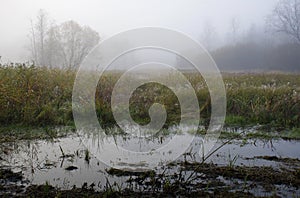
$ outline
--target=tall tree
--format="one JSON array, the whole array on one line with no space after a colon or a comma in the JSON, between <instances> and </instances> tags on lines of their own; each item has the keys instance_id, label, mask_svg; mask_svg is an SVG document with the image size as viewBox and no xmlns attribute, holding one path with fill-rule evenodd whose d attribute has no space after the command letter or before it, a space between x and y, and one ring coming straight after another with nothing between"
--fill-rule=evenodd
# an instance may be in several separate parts
<instances>
[{"instance_id":1,"label":"tall tree","mask_svg":"<svg viewBox=\"0 0 300 198\"><path fill-rule=\"evenodd\" d=\"M225 43L229 42L229 45L233 45L237 44L237 43L239 39L240 29L240 24L237 18L233 18L230 20L229 29L229 30L227 34L228 41Z\"/></svg>"},{"instance_id":2,"label":"tall tree","mask_svg":"<svg viewBox=\"0 0 300 198\"><path fill-rule=\"evenodd\" d=\"M56 55L52 54L52 56L57 58L60 62L60 63L64 68L73 69L77 68L80 65L84 58L95 45L99 42L100 38L98 33L88 27L82 27L74 21L67 21L58 26L52 27L49 32L49 38L48 45L52 45L52 46L57 49L51 52L56 52Z\"/></svg>"},{"instance_id":3,"label":"tall tree","mask_svg":"<svg viewBox=\"0 0 300 198\"><path fill-rule=\"evenodd\" d=\"M36 64L44 66L45 64L45 42L47 34L48 28L49 18L47 13L43 10L39 10L35 24L31 19L31 28L30 32L31 48L31 54Z\"/></svg>"},{"instance_id":4,"label":"tall tree","mask_svg":"<svg viewBox=\"0 0 300 198\"><path fill-rule=\"evenodd\" d=\"M204 25L200 40L206 48L209 51L213 50L216 46L217 35L215 27L211 22L207 21L206 21Z\"/></svg>"},{"instance_id":5,"label":"tall tree","mask_svg":"<svg viewBox=\"0 0 300 198\"><path fill-rule=\"evenodd\" d=\"M36 65L43 66L54 67L58 67L70 69L75 69L79 67L84 58L95 45L99 42L100 38L98 33L89 27L85 26L83 27L74 21L68 21L58 25L53 24L47 14L44 10L40 10L38 14L36 22L31 21L30 39L31 43L31 54L34 61Z\"/></svg>"},{"instance_id":6,"label":"tall tree","mask_svg":"<svg viewBox=\"0 0 300 198\"><path fill-rule=\"evenodd\" d=\"M46 65L51 68L57 66L61 65L61 58L63 57L60 57L58 52L60 49L59 39L57 38L59 35L59 33L56 28L52 28L56 26L54 25L48 30L47 35L47 37L45 43L46 58Z\"/></svg>"},{"instance_id":7,"label":"tall tree","mask_svg":"<svg viewBox=\"0 0 300 198\"><path fill-rule=\"evenodd\" d=\"M278 32L283 33L288 35L299 43L300 43L300 0L280 0L274 9L272 14L269 16L267 22L272 27L270 28L276 32Z\"/></svg>"}]
</instances>

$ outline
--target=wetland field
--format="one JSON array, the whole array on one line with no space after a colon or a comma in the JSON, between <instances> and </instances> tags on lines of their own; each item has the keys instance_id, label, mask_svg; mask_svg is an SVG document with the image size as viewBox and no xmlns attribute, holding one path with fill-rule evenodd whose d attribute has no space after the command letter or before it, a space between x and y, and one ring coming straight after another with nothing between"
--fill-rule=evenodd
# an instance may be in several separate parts
<instances>
[{"instance_id":1,"label":"wetland field","mask_svg":"<svg viewBox=\"0 0 300 198\"><path fill-rule=\"evenodd\" d=\"M72 93L76 72L71 70L51 69L21 64L0 65L0 197L159 197L171 197L175 196L188 197L300 197L300 74L272 72L266 73L222 73L226 91L227 107L225 123L217 143L207 157L199 154L210 119L211 111L209 92L202 77L189 71L184 71L184 75L189 81L195 91L200 107L200 121L198 125L194 123L179 127L181 113L178 99L170 89L157 83L148 83L137 88L130 97L129 104L130 115L137 124L144 125L150 122L148 111L153 103L163 104L167 113L166 121L161 130L153 136L143 138L132 136L118 127L110 106L111 96L114 86L121 75L119 71L107 71L98 82L95 98L95 109L100 124L105 130L105 136L85 136L89 132L76 129L72 109ZM188 149L174 161L153 169L145 162L136 163L134 158L120 159L111 154L111 163L115 168L101 162L95 154L100 149L108 145L116 144L140 153L150 148L156 148L167 144L171 139L177 133L182 141L176 142L179 146L184 140L194 136L193 140ZM164 156L173 155L171 151L165 153ZM128 125L128 130L136 130ZM157 159L158 163L164 159ZM176 80L170 76L170 80Z\"/></svg>"}]
</instances>

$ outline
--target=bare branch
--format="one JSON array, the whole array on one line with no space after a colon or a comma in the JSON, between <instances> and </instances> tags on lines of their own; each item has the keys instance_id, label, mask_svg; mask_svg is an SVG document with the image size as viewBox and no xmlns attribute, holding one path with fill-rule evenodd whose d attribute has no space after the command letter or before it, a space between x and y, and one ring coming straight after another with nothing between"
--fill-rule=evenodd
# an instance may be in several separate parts
<instances>
[{"instance_id":1,"label":"bare branch","mask_svg":"<svg viewBox=\"0 0 300 198\"><path fill-rule=\"evenodd\" d=\"M292 38L295 39L300 45L300 20L299 22L300 16L300 0L281 0L276 6L274 9L272 14L268 19L269 24L271 24L271 28L272 28L274 32L279 32L284 33L288 35Z\"/></svg>"}]
</instances>

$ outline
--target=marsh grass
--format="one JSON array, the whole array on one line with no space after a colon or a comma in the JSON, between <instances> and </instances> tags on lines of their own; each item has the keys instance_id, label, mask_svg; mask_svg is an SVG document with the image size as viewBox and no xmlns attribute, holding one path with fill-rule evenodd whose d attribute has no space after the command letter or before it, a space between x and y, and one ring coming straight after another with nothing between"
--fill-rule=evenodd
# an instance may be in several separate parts
<instances>
[{"instance_id":1,"label":"marsh grass","mask_svg":"<svg viewBox=\"0 0 300 198\"><path fill-rule=\"evenodd\" d=\"M8 66L1 66L0 69L0 123L6 125L21 123L24 125L37 125L41 126L46 125L67 125L72 119L71 103L72 89L75 73L71 71L66 71L55 69L50 70L50 69L19 64Z\"/></svg>"},{"instance_id":2,"label":"marsh grass","mask_svg":"<svg viewBox=\"0 0 300 198\"><path fill-rule=\"evenodd\" d=\"M68 70L50 69L22 64L0 65L0 124L3 126L41 126L74 125L72 113L72 90L76 72ZM230 126L234 125L241 126L262 124L272 127L293 129L292 128L300 128L300 76L296 74L281 74L277 73L269 74L223 74L227 95L227 113L226 124ZM155 102L163 104L167 110L168 116L164 127L178 124L180 120L180 105L177 98L169 88L156 83L148 83L138 88L133 94L130 99L130 113L134 120L140 124L147 124L150 120L148 113L149 107ZM121 74L117 72L106 72L100 79L96 92L95 101L97 115L101 125L105 127L112 127L116 125L110 106L111 94L115 84L119 78ZM189 72L184 73L196 92L200 106L201 124L206 125L209 123L210 111L210 105L209 92L201 75L196 74ZM175 80L170 76L170 80Z\"/></svg>"}]
</instances>

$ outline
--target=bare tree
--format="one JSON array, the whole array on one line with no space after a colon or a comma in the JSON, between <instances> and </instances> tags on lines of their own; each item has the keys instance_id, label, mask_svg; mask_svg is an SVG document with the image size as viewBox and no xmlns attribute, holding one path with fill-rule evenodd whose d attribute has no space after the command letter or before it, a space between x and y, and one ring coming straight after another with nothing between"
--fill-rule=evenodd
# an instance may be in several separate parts
<instances>
[{"instance_id":1,"label":"bare tree","mask_svg":"<svg viewBox=\"0 0 300 198\"><path fill-rule=\"evenodd\" d=\"M52 25L50 29L49 29L47 33L47 37L45 41L45 49L46 55L47 55L45 59L46 63L47 66L51 68L57 66L55 67L60 66L62 57L60 57L59 53L58 53L60 49L59 38L58 40L59 33L56 27L54 29L55 25Z\"/></svg>"},{"instance_id":2,"label":"bare tree","mask_svg":"<svg viewBox=\"0 0 300 198\"><path fill-rule=\"evenodd\" d=\"M207 21L206 21L203 28L202 34L200 40L204 45L208 51L209 51L213 50L216 46L217 34L215 28L211 22Z\"/></svg>"},{"instance_id":3,"label":"bare tree","mask_svg":"<svg viewBox=\"0 0 300 198\"><path fill-rule=\"evenodd\" d=\"M269 16L267 21L271 27L275 32L278 32L283 33L288 35L299 43L300 43L300 0L280 0L274 9L272 15Z\"/></svg>"},{"instance_id":4,"label":"bare tree","mask_svg":"<svg viewBox=\"0 0 300 198\"><path fill-rule=\"evenodd\" d=\"M36 64L38 60L37 55L38 51L37 53L36 40L35 31L32 19L30 22L31 22L31 26L29 38L30 40L30 49L32 58L34 62L34 64Z\"/></svg>"},{"instance_id":5,"label":"bare tree","mask_svg":"<svg viewBox=\"0 0 300 198\"><path fill-rule=\"evenodd\" d=\"M47 23L48 21L46 12L44 10L40 10L38 16L37 21L38 19L38 23L36 24L36 28L38 32L40 53L40 63L41 65L45 65L45 50L44 45L47 29Z\"/></svg>"},{"instance_id":6,"label":"bare tree","mask_svg":"<svg viewBox=\"0 0 300 198\"><path fill-rule=\"evenodd\" d=\"M58 26L54 26L49 32L49 40L48 45L52 44L52 46L57 54L51 56L55 56L59 59L60 63L64 68L73 69L77 68L91 49L99 42L100 38L98 33L88 27L82 27L74 21L67 21Z\"/></svg>"},{"instance_id":7,"label":"bare tree","mask_svg":"<svg viewBox=\"0 0 300 198\"><path fill-rule=\"evenodd\" d=\"M75 69L80 65L84 58L93 47L99 42L100 38L98 33L88 27L83 27L73 21L69 21L65 22L60 25L56 25L52 23L46 12L41 9L38 14L36 22L31 21L30 38L31 43L30 47L31 55L36 65L42 66L55 67L60 67L70 69Z\"/></svg>"},{"instance_id":8,"label":"bare tree","mask_svg":"<svg viewBox=\"0 0 300 198\"><path fill-rule=\"evenodd\" d=\"M238 39L240 32L240 24L237 18L232 18L229 25L229 30L227 36L228 40L230 45L235 45L238 41L239 37Z\"/></svg>"},{"instance_id":9,"label":"bare tree","mask_svg":"<svg viewBox=\"0 0 300 198\"><path fill-rule=\"evenodd\" d=\"M46 36L48 29L48 24L49 20L48 15L44 10L39 10L35 24L31 19L31 28L29 38L30 36L31 43L31 47L30 45L31 50L31 54L36 64L44 66L45 64L45 44Z\"/></svg>"}]
</instances>

